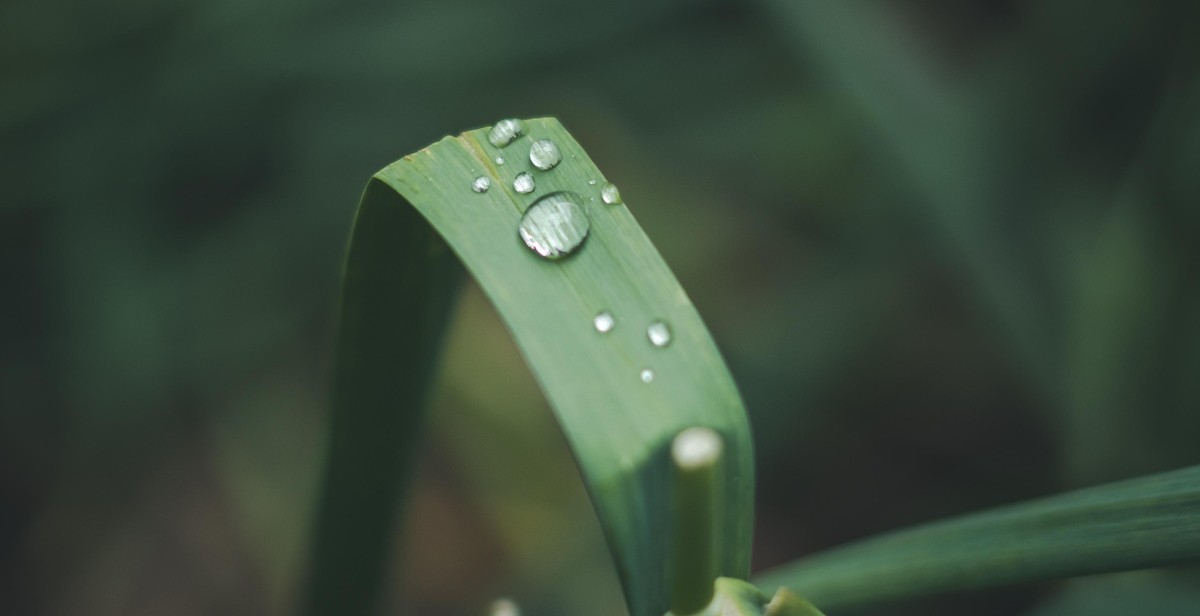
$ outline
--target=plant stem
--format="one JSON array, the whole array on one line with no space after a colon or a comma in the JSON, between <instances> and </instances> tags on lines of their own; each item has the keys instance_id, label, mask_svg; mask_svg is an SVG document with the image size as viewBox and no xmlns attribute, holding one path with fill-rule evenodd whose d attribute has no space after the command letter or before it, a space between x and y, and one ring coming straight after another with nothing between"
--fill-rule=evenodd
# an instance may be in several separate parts
<instances>
[{"instance_id":1,"label":"plant stem","mask_svg":"<svg viewBox=\"0 0 1200 616\"><path fill-rule=\"evenodd\" d=\"M672 442L672 459L674 471L673 491L672 583L670 599L671 612L677 616L698 612L708 605L713 595L713 583L716 577L717 489L718 466L721 460L722 442L720 435L708 428L694 427L681 431Z\"/></svg>"}]
</instances>

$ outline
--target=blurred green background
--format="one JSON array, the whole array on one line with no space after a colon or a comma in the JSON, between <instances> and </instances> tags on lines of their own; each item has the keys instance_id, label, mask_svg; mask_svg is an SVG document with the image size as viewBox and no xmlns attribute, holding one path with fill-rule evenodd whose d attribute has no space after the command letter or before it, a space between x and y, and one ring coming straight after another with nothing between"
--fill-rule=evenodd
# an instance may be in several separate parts
<instances>
[{"instance_id":1,"label":"blurred green background","mask_svg":"<svg viewBox=\"0 0 1200 616\"><path fill-rule=\"evenodd\" d=\"M613 180L708 322L744 394L757 436L760 488L755 560L758 569L874 532L1084 485L1200 463L1200 243L1200 8L1190 1L686 0L580 2L467 0L258 2L13 0L0 5L0 177L4 287L0 333L0 613L41 615L288 614L296 607L323 446L339 267L358 194L374 170L441 137L507 117L558 116ZM454 320L436 391L427 448L397 548L387 613L474 614L496 595L514 596L532 614L621 615L621 597L595 520L553 418L498 319L469 283ZM870 612L881 614L1200 614L1196 575L1174 570L969 594Z\"/></svg>"}]
</instances>

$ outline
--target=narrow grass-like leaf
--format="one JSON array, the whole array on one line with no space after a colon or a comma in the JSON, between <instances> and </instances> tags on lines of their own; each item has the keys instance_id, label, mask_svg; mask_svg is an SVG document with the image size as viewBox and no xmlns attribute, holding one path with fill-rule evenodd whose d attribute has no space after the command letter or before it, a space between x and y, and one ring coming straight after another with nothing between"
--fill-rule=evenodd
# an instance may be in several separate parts
<instances>
[{"instance_id":1,"label":"narrow grass-like leaf","mask_svg":"<svg viewBox=\"0 0 1200 616\"><path fill-rule=\"evenodd\" d=\"M1140 569L1200 561L1200 466L1078 491L891 533L811 557L760 575L755 582L767 592L783 585L799 592L826 610L885 602L940 593L1082 575Z\"/></svg>"},{"instance_id":2,"label":"narrow grass-like leaf","mask_svg":"<svg viewBox=\"0 0 1200 616\"><path fill-rule=\"evenodd\" d=\"M366 189L356 219L344 273L339 339L335 367L332 424L322 491L317 513L317 530L311 551L312 567L304 610L311 615L372 613L385 567L397 502L418 448L424 415L421 411L459 272L447 248L411 208L403 207L388 186L372 181Z\"/></svg>"},{"instance_id":3,"label":"narrow grass-like leaf","mask_svg":"<svg viewBox=\"0 0 1200 616\"><path fill-rule=\"evenodd\" d=\"M745 413L731 378L695 308L624 204L606 204L601 196L606 181L582 149L555 119L526 120L523 135L502 149L492 145L483 129L443 140L378 172L366 190L354 232L346 281L330 473L314 565L314 614L358 614L359 610L338 609L338 600L359 601L347 593L372 590L347 579L379 579L378 558L358 563L351 556L370 549L338 547L344 538L386 537L386 527L357 528L348 506L331 502L355 488L389 494L395 487L388 473L378 474L383 483L355 476L352 467L369 473L368 458L355 450L355 438L382 442L376 460L389 464L382 440L407 450L414 445L412 432L395 433L398 421L385 414L419 417L419 390L429 370L413 366L432 361L430 343L445 307L441 300L422 304L430 290L442 288L442 266L431 267L427 232L411 230L417 212L458 257L487 294L521 350L562 425L607 536L633 616L658 616L666 611L671 572L666 559L670 530L669 445L682 429L701 425L719 431L726 446L718 502L725 504L715 532L718 574L744 578L748 573L753 494L752 448ZM559 260L542 259L517 236L521 216L539 197L568 192L590 220L590 234L579 250ZM532 143L550 138L562 153L562 162L550 170L537 169L529 158ZM670 340L664 345L651 343L646 328L657 319L669 324ZM512 185L519 172L532 174L537 190L519 194ZM613 328L602 333L592 319L603 310L613 315ZM478 176L490 178L490 187L479 193L471 187ZM406 431L420 425L416 419L403 421ZM393 381L413 385L401 393ZM405 313L393 308L412 304Z\"/></svg>"}]
</instances>

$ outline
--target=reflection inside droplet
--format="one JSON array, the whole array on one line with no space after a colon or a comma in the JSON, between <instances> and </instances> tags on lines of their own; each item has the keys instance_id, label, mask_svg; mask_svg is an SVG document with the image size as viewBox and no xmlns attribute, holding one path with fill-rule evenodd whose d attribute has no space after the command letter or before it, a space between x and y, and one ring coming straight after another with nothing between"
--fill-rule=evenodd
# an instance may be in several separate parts
<instances>
[{"instance_id":1,"label":"reflection inside droplet","mask_svg":"<svg viewBox=\"0 0 1200 616\"><path fill-rule=\"evenodd\" d=\"M513 189L520 194L527 194L533 192L536 186L533 176L527 172L521 172L514 178L513 185Z\"/></svg>"},{"instance_id":2,"label":"reflection inside droplet","mask_svg":"<svg viewBox=\"0 0 1200 616\"><path fill-rule=\"evenodd\" d=\"M519 234L524 243L537 254L548 259L558 259L572 253L584 243L590 230L590 223L583 209L577 203L578 196L571 193L559 192L544 196L535 202L524 214L519 225Z\"/></svg>"},{"instance_id":3,"label":"reflection inside droplet","mask_svg":"<svg viewBox=\"0 0 1200 616\"><path fill-rule=\"evenodd\" d=\"M557 146L554 142L548 139L542 139L533 143L530 149L530 160L533 165L539 169L544 171L552 169L560 163L562 159L562 155Z\"/></svg>"},{"instance_id":4,"label":"reflection inside droplet","mask_svg":"<svg viewBox=\"0 0 1200 616\"><path fill-rule=\"evenodd\" d=\"M523 134L525 129L523 124L520 120L514 119L506 119L498 122L491 129L488 134L488 140L493 146L501 148L505 147L511 143Z\"/></svg>"}]
</instances>

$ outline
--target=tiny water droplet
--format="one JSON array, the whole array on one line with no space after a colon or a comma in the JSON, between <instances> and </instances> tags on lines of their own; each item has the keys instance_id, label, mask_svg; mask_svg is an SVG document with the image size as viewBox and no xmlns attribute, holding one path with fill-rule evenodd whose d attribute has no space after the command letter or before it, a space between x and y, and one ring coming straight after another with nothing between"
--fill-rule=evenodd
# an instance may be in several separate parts
<instances>
[{"instance_id":1,"label":"tiny water droplet","mask_svg":"<svg viewBox=\"0 0 1200 616\"><path fill-rule=\"evenodd\" d=\"M552 169L560 163L562 159L561 153L556 145L550 139L542 139L533 143L531 147L529 156L532 164L539 169L544 171Z\"/></svg>"},{"instance_id":2,"label":"tiny water droplet","mask_svg":"<svg viewBox=\"0 0 1200 616\"><path fill-rule=\"evenodd\" d=\"M496 147L501 148L505 147L524 134L525 128L522 122L516 119L507 119L499 121L491 129L488 134L488 139L491 144Z\"/></svg>"},{"instance_id":3,"label":"tiny water droplet","mask_svg":"<svg viewBox=\"0 0 1200 616\"><path fill-rule=\"evenodd\" d=\"M641 369L639 376L643 383L649 383L653 381L655 377L654 371L648 368Z\"/></svg>"},{"instance_id":4,"label":"tiny water droplet","mask_svg":"<svg viewBox=\"0 0 1200 616\"><path fill-rule=\"evenodd\" d=\"M589 186L590 185L595 185L597 184L597 180L596 179L592 179L588 181Z\"/></svg>"},{"instance_id":5,"label":"tiny water droplet","mask_svg":"<svg viewBox=\"0 0 1200 616\"><path fill-rule=\"evenodd\" d=\"M535 189L535 181L532 175L527 172L521 172L514 178L513 185L514 190L521 194L527 194L533 192Z\"/></svg>"},{"instance_id":6,"label":"tiny water droplet","mask_svg":"<svg viewBox=\"0 0 1200 616\"><path fill-rule=\"evenodd\" d=\"M596 330L601 333L608 333L615 327L615 319L611 312L607 311L602 311L595 316L593 322Z\"/></svg>"},{"instance_id":7,"label":"tiny water droplet","mask_svg":"<svg viewBox=\"0 0 1200 616\"><path fill-rule=\"evenodd\" d=\"M539 199L525 211L518 228L520 237L529 248L542 257L550 259L559 259L572 253L582 245L588 236L590 223L583 209L576 202L579 196L569 193L560 192L547 195Z\"/></svg>"},{"instance_id":8,"label":"tiny water droplet","mask_svg":"<svg viewBox=\"0 0 1200 616\"><path fill-rule=\"evenodd\" d=\"M472 190L477 193L484 193L490 188L491 182L487 176L477 176L472 183Z\"/></svg>"},{"instance_id":9,"label":"tiny water droplet","mask_svg":"<svg viewBox=\"0 0 1200 616\"><path fill-rule=\"evenodd\" d=\"M498 165L504 165L506 160L502 157L500 157L499 156L495 158L495 163Z\"/></svg>"},{"instance_id":10,"label":"tiny water droplet","mask_svg":"<svg viewBox=\"0 0 1200 616\"><path fill-rule=\"evenodd\" d=\"M672 338L669 325L665 321L657 320L651 323L647 328L647 335L650 341L654 346L662 348L670 344Z\"/></svg>"},{"instance_id":11,"label":"tiny water droplet","mask_svg":"<svg viewBox=\"0 0 1200 616\"><path fill-rule=\"evenodd\" d=\"M622 201L618 187L610 182L607 182L602 189L601 196L604 203L611 205L616 204L620 204Z\"/></svg>"}]
</instances>

